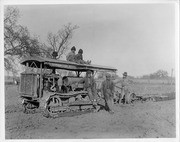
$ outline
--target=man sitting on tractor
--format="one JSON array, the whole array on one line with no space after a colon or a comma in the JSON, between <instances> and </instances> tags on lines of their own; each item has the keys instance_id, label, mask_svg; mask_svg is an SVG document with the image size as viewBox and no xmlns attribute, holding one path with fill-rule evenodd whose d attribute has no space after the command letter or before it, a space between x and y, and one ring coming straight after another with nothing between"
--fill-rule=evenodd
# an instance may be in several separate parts
<instances>
[{"instance_id":1,"label":"man sitting on tractor","mask_svg":"<svg viewBox=\"0 0 180 142\"><path fill-rule=\"evenodd\" d=\"M62 79L62 84L61 89L62 93L67 93L73 90L72 89L72 88L70 84L69 83L67 75L66 77L65 75Z\"/></svg>"},{"instance_id":2,"label":"man sitting on tractor","mask_svg":"<svg viewBox=\"0 0 180 142\"><path fill-rule=\"evenodd\" d=\"M78 54L75 55L75 62L79 64L90 64L92 62L90 61L84 61L83 58L83 50L81 49L79 49Z\"/></svg>"},{"instance_id":3,"label":"man sitting on tractor","mask_svg":"<svg viewBox=\"0 0 180 142\"><path fill-rule=\"evenodd\" d=\"M68 61L75 62L75 53L76 49L74 45L71 49L71 53L70 51L66 57L67 62Z\"/></svg>"}]
</instances>

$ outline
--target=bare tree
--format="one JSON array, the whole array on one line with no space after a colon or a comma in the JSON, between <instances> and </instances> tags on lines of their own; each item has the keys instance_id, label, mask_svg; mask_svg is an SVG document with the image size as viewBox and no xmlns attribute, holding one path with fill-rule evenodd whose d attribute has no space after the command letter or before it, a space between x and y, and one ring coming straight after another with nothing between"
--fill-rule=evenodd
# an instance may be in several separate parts
<instances>
[{"instance_id":1,"label":"bare tree","mask_svg":"<svg viewBox=\"0 0 180 142\"><path fill-rule=\"evenodd\" d=\"M74 30L75 30L79 27L77 25L73 26L72 26L70 22L69 24L66 25L56 33L54 35L52 32L48 33L47 39L49 46L50 44L50 49L47 49L52 51L52 58L58 59L64 54L67 49L69 44L71 43L69 42L72 37Z\"/></svg>"},{"instance_id":2,"label":"bare tree","mask_svg":"<svg viewBox=\"0 0 180 142\"><path fill-rule=\"evenodd\" d=\"M29 32L27 28L22 26L17 23L19 16L19 11L17 8L8 6L5 11L4 20L4 63L6 71L12 72L14 74L18 73L15 67L16 65L15 59L20 59L25 56L41 55L41 46L37 38L33 37L31 37Z\"/></svg>"},{"instance_id":3,"label":"bare tree","mask_svg":"<svg viewBox=\"0 0 180 142\"><path fill-rule=\"evenodd\" d=\"M70 23L66 25L55 34L51 33L48 34L47 40L49 45L44 44L40 43L37 37L32 37L29 32L27 28L19 24L18 23L18 19L20 16L20 14L18 9L14 7L9 6L5 8L4 23L4 64L6 71L10 72L14 74L17 74L18 67L16 63L17 63L16 60L19 60L23 57L32 56L46 56L46 57L58 59L59 58L64 54L67 49L73 34L74 30L78 28L78 26L72 26Z\"/></svg>"},{"instance_id":4,"label":"bare tree","mask_svg":"<svg viewBox=\"0 0 180 142\"><path fill-rule=\"evenodd\" d=\"M4 26L4 47L5 49L4 54L5 56L8 55L21 57L25 55L25 56L28 55L32 56L34 54L40 54L40 44L37 38L33 37L31 37L29 32L27 28L17 24L17 22L19 15L19 11L17 8L11 7L7 7L7 10L5 11Z\"/></svg>"}]
</instances>

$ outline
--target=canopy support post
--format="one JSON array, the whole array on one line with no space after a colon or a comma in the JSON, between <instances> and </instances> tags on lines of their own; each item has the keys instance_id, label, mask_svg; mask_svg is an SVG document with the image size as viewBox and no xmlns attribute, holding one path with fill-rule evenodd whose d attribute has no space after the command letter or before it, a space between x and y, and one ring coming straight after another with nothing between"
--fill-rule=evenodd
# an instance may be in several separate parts
<instances>
[{"instance_id":1,"label":"canopy support post","mask_svg":"<svg viewBox=\"0 0 180 142\"><path fill-rule=\"evenodd\" d=\"M42 84L43 86L42 81L42 63L40 63L40 87L39 92L39 96L41 99L43 94L42 93Z\"/></svg>"},{"instance_id":2,"label":"canopy support post","mask_svg":"<svg viewBox=\"0 0 180 142\"><path fill-rule=\"evenodd\" d=\"M79 71L76 72L77 77L80 77L81 72Z\"/></svg>"}]
</instances>

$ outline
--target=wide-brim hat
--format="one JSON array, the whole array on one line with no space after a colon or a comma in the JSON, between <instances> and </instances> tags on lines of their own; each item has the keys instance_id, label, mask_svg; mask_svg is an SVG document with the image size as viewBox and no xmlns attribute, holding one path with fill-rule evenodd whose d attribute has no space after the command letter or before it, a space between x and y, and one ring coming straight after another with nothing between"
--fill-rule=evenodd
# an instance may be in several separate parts
<instances>
[{"instance_id":1,"label":"wide-brim hat","mask_svg":"<svg viewBox=\"0 0 180 142\"><path fill-rule=\"evenodd\" d=\"M92 72L93 71L89 70L85 73L88 74L92 74Z\"/></svg>"}]
</instances>

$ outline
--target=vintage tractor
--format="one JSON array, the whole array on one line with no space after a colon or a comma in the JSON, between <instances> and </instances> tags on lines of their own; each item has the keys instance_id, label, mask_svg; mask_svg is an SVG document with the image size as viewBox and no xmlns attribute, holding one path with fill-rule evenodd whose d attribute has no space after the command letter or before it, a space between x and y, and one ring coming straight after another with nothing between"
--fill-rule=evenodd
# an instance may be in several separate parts
<instances>
[{"instance_id":1,"label":"vintage tractor","mask_svg":"<svg viewBox=\"0 0 180 142\"><path fill-rule=\"evenodd\" d=\"M32 112L39 108L43 111L44 116L49 117L57 117L69 115L85 113L90 112L94 109L93 105L88 96L87 92L84 88L83 84L77 84L82 78L82 74L88 71L96 72L101 71L112 72L116 72L115 68L94 65L80 64L75 63L61 60L50 59L37 57L31 57L25 59L21 61L21 64L26 66L26 70L21 74L20 85L20 91L19 89L20 96L23 100L22 103L24 108L24 112L27 113ZM69 76L68 74L59 75L56 70L62 70L74 72L74 75ZM63 84L65 80L69 82L70 88L67 90L63 90ZM104 104L104 100L98 97L98 105L103 106Z\"/></svg>"}]
</instances>

